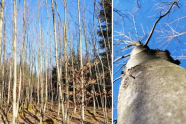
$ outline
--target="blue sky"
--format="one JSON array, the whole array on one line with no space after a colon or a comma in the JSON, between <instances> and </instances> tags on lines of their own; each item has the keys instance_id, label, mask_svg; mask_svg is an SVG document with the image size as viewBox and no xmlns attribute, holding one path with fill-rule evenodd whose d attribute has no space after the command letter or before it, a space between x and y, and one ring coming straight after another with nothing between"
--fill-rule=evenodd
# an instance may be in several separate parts
<instances>
[{"instance_id":1,"label":"blue sky","mask_svg":"<svg viewBox=\"0 0 186 124\"><path fill-rule=\"evenodd\" d=\"M27 32L29 32L28 39L28 43L25 44L28 48L29 44L34 46L34 55L37 61L37 49L38 43L37 45L39 31L38 14L38 0L25 0L26 2L26 6L28 6L28 11L29 13L26 12L26 18L29 17L29 27L27 27ZM77 0L66 0L67 4L68 17L69 23L69 27L71 28L67 28L67 38L69 42L69 31L70 29L72 43L74 44L74 49L77 54L77 49L78 31L79 33L78 26L78 15ZM94 4L92 0L80 0L81 16L81 27L83 27L82 20L83 15L84 17L85 17L86 28L87 32L86 33L86 37L87 35L89 41L91 41L91 36L95 36L91 34L93 31L93 18ZM13 5L12 0L7 0L9 1L6 1L7 19L6 31L6 50L7 54L11 54L12 35L12 31L13 23L12 19L13 15ZM39 0L40 6L40 12L39 12L42 31L43 33L43 38L42 36L44 52L46 53L47 25L47 17L45 0ZM17 56L19 62L19 58L20 50L22 42L23 14L23 0L21 0L17 20L18 27L17 25L17 50L18 54ZM49 38L48 44L50 49L50 45L52 48L52 65L49 66L53 66L55 65L54 52L54 40L53 27L52 10L50 6L51 4L51 0L47 0L48 6L49 17L50 22L49 33L52 36L47 38ZM59 13L61 17L62 22L64 23L64 9L63 0L58 1L56 0L58 8ZM82 43L82 51L84 57L86 51L86 49L83 32L83 28L81 29L82 37L81 35ZM97 32L98 28L99 30L97 18L95 16L95 20L94 24ZM58 27L60 27L61 33L60 38L63 39L63 34L61 25L56 25L58 31ZM25 50L28 54L26 58L24 59L28 61L30 52L26 47ZM69 55L70 54L69 45L68 43L67 47L68 51L67 54ZM55 9L56 19L56 24L57 22L58 16L56 11ZM97 4L101 0L96 0ZM50 42L50 38L51 40L51 45L49 44ZM84 12L84 6L85 4L85 11ZM98 36L96 40L99 40ZM99 49L99 47L97 44L97 48ZM91 51L92 53L92 49L88 49ZM47 54L44 54L44 58L45 56Z\"/></svg>"},{"instance_id":2,"label":"blue sky","mask_svg":"<svg viewBox=\"0 0 186 124\"><path fill-rule=\"evenodd\" d=\"M137 3L132 1L120 0L113 0L113 8L114 8L123 12L124 15L124 19L115 12L113 12L113 39L118 39L123 40L125 39L123 35L124 33L129 37L130 37L135 41L141 40L144 35L146 35L147 37L141 42L143 43L145 42L156 20L158 19L160 15L160 11L161 11L161 15L165 13L168 9L170 6L170 4L168 0L162 0L160 1L165 3L161 5L159 0L152 0L154 1L146 0L145 1L139 0L140 4L140 9L138 9ZM179 33L186 32L185 26L186 24L186 18L184 18L178 21L172 22L175 20L186 16L186 2L182 1L181 0L178 4L180 8L178 10L178 7L174 6L170 14L169 14L165 17L161 19L156 27L148 46L152 49L158 48L162 50L168 49L173 57L174 59L178 59L182 62L180 66L186 68L186 43L185 38L186 40L186 34L178 37L170 38L170 36L176 35ZM117 98L121 79L113 83L113 119L117 119ZM127 59L124 60L124 59L117 62L113 65L113 74L125 63L127 62ZM125 51L121 51L112 59L114 60L118 57L124 55L125 55L131 52L131 49L129 49ZM126 46L126 45L121 43L121 44L113 46L113 56L117 50L122 48ZM121 76L120 71L121 73L122 69L112 78L115 79ZM113 41L113 44L117 44L116 41ZM135 24L133 20L133 18L135 20ZM161 8L165 8L166 9L161 9Z\"/></svg>"}]
</instances>

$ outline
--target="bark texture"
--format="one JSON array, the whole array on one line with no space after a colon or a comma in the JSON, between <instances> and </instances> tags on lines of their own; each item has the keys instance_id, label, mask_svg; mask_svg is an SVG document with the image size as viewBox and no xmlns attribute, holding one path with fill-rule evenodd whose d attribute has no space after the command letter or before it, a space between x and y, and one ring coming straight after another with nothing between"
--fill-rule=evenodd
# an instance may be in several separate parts
<instances>
[{"instance_id":1,"label":"bark texture","mask_svg":"<svg viewBox=\"0 0 186 124\"><path fill-rule=\"evenodd\" d=\"M133 62L135 63L132 67L130 63L131 68L127 68L121 82L119 91L117 111L118 111L118 118L117 120L118 124L177 124L181 124L186 122L186 69L183 68L175 64L174 65L175 61L170 57L169 52L165 51L157 51L146 49L132 56L127 64L129 65L129 62Z\"/></svg>"}]
</instances>

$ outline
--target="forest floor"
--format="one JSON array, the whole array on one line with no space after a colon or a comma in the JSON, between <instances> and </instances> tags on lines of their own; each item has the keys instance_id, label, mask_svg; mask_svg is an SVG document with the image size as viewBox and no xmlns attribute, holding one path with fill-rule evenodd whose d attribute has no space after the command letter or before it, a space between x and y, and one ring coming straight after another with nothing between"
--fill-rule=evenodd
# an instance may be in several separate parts
<instances>
[{"instance_id":1,"label":"forest floor","mask_svg":"<svg viewBox=\"0 0 186 124\"><path fill-rule=\"evenodd\" d=\"M40 116L39 107L37 104L37 114L35 114L36 109L35 109L33 105L30 105L27 112L26 106L20 111L19 112L17 120L16 118L16 123L19 124L38 124L40 121ZM95 115L94 115L93 111L93 107L86 107L84 112L85 114L85 124L103 124L104 122L104 117L103 113L102 108L97 109ZM56 115L58 114L57 109L58 111L58 106L56 103L53 108L54 109L50 109L51 107L49 102L47 105L47 107L43 120L43 124L62 124L61 111L60 112L60 116ZM74 114L72 114L73 112L73 108L70 108L70 124L80 124L81 122L81 113L79 109L76 110L78 111ZM9 112L6 116L5 113L4 114L3 109L0 109L0 124L11 124L11 120L12 114L10 113ZM108 116L109 124L113 123L112 122L112 111L111 109L107 109L108 113L107 112Z\"/></svg>"}]
</instances>

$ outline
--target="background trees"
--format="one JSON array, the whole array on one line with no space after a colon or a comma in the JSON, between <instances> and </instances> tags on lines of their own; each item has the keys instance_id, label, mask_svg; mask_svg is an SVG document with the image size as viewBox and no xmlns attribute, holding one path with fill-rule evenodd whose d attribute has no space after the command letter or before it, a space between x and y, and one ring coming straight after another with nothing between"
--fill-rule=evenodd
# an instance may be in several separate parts
<instances>
[{"instance_id":1,"label":"background trees","mask_svg":"<svg viewBox=\"0 0 186 124\"><path fill-rule=\"evenodd\" d=\"M184 64L185 62L185 44L184 40L185 36L185 30L183 25L185 25L185 20L184 22L185 15L180 11L184 11L185 5L184 1L177 1L171 2L166 0L164 1L152 1L147 2L137 1L133 3L123 1L114 5L115 10L114 17L114 45L114 50L113 55L115 60L120 57L123 56L124 59L122 59L119 61L115 62L114 69L115 73L119 68L125 64L128 58L126 58L131 51L131 46L136 45L137 41L141 41L144 45L147 40L150 33L155 23L162 16L167 12L167 15L162 18L157 24L148 44L149 49L155 49L157 48L163 50L167 49L170 51L171 55L174 59L180 59L182 67L186 67ZM114 98L114 109L117 105L117 98L119 89L119 85L121 81L120 79L113 84L114 90L113 94ZM114 113L113 119L117 118L117 111L115 108ZM115 75L114 79L122 75L119 73ZM169 8L171 12L168 12ZM173 5L172 7L171 9L171 5Z\"/></svg>"},{"instance_id":2,"label":"background trees","mask_svg":"<svg viewBox=\"0 0 186 124\"><path fill-rule=\"evenodd\" d=\"M49 109L56 111L60 118L64 123L68 123L77 112L82 113L82 117L81 122L84 123L88 119L83 117L90 106L94 106L93 117L97 115L96 111L102 111L104 120L101 122L110 123L111 114L106 110L111 108L111 88L111 76L112 72L111 59L111 8L112 4L111 1L86 1L82 0L62 1L39 1L29 1L31 0L18 1L14 0L14 2L11 1L2 2L0 14L2 17L0 21L0 32L2 32L2 38L0 35L0 40L3 41L0 45L1 49L2 49L0 70L3 70L3 75L0 76L0 85L3 89L1 88L0 96L1 100L0 106L0 112L7 116L11 115L13 122L20 121L19 116L26 110L33 110L32 114L36 117L40 118L40 124L48 116L45 116ZM13 96L21 96L17 99L12 100ZM103 57L100 54L101 52L105 52ZM12 117L12 109L15 113ZM37 123L37 120L31 123ZM13 7L13 3L14 3L15 9ZM15 104L13 108L11 106Z\"/></svg>"}]
</instances>

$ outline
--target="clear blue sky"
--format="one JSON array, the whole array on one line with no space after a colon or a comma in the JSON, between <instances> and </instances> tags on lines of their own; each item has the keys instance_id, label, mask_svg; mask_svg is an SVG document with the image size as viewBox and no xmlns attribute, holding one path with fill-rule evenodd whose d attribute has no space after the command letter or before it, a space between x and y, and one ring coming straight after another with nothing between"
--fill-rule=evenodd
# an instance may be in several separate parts
<instances>
[{"instance_id":1,"label":"clear blue sky","mask_svg":"<svg viewBox=\"0 0 186 124\"><path fill-rule=\"evenodd\" d=\"M119 39L123 40L125 38L121 35L122 33L120 32L124 32L129 36L135 41L141 40L145 33L148 37L148 35L152 28L155 22L158 18L160 15L160 10L164 14L170 6L167 5L171 5L169 3L165 3L161 5L158 0L153 1L149 0L145 1L139 0L141 6L139 10L137 10L137 4L131 0L130 1L124 0L113 0L113 8L115 8L118 10L122 11L124 14L124 19L115 12L113 12L113 39ZM186 68L186 43L185 38L186 40L186 34L179 37L176 37L172 39L168 38L166 38L166 36L171 35L171 31L175 30L174 34L179 33L186 32L185 26L186 24L186 18L180 20L173 23L170 22L172 22L177 19L186 16L186 2L180 0L179 5L179 10L177 7L173 7L170 14L169 14L165 17L159 21L158 25L156 27L152 37L148 45L151 49L159 48L159 49L163 50L168 49L173 57L174 59L178 59L182 62L180 66ZM117 98L121 79L113 83L113 119L117 119ZM126 60L121 60L119 61L113 65L113 74L125 63L128 61ZM129 50L125 51L121 51L112 59L114 60L118 57L130 53L131 49ZM126 46L125 44L121 44L119 45L114 45L113 48L113 55L115 55L115 51L122 48ZM122 69L112 78L115 79L121 76L121 73ZM134 26L133 19L131 14L134 14L134 18L137 32L137 35ZM170 2L167 0L161 0L161 2ZM167 8L163 10L159 7L167 7ZM143 43L146 41L147 37L141 42ZM171 23L172 24L166 25L164 25L167 23ZM185 57L180 58L181 55L185 56ZM112 44L116 44L115 40ZM164 32L159 32L161 30Z\"/></svg>"}]
</instances>

